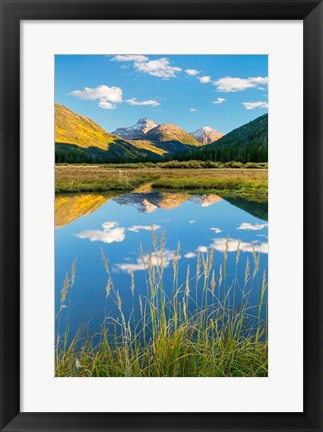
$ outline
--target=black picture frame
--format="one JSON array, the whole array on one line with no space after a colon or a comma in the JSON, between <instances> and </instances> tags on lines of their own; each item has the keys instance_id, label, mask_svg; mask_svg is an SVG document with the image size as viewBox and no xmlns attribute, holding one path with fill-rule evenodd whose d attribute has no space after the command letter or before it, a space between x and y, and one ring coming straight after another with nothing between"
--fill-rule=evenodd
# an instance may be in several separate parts
<instances>
[{"instance_id":1,"label":"black picture frame","mask_svg":"<svg viewBox=\"0 0 323 432\"><path fill-rule=\"evenodd\" d=\"M322 370L322 264L322 187L323 87L322 82L323 6L321 1L313 0L145 0L124 1L96 0L0 0L1 12L1 129L0 164L1 186L0 230L1 234L0 252L1 362L0 425L1 431L221 431L314 431L322 431L323 391ZM20 276L19 268L20 256L20 154L19 135L20 113L20 20L160 19L205 19L302 20L304 27L304 349L304 413L52 413L20 412Z\"/></svg>"}]
</instances>

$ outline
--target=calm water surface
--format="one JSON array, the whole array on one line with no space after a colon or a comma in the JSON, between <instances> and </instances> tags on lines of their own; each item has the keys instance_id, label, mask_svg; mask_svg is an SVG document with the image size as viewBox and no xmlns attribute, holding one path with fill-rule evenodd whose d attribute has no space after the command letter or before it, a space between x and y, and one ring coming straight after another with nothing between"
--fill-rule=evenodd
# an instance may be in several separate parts
<instances>
[{"instance_id":1,"label":"calm water surface","mask_svg":"<svg viewBox=\"0 0 323 432\"><path fill-rule=\"evenodd\" d=\"M171 290L173 278L173 258L180 241L179 281L185 283L187 266L190 265L190 277L194 280L197 253L206 254L214 247L214 267L218 277L219 267L223 262L223 252L228 239L227 275L229 279L236 271L236 252L239 239L241 252L237 273L237 280L243 285L247 257L250 262L250 272L253 270L253 249L259 256L259 271L253 284L250 301L255 306L258 302L263 270L267 271L268 259L268 227L265 206L254 206L239 200L233 204L214 194L204 195L192 195L184 193L156 191L152 192L143 192L139 191L120 195L108 196L97 194L85 194L58 196L56 200L56 264L55 268L56 280L56 313L59 309L61 294L66 272L70 272L73 260L77 257L75 284L70 291L68 301L70 305L69 316L72 334L84 323L89 322L93 332L99 329L104 315L107 278L101 255L101 246L108 260L114 285L118 290L125 306L130 308L132 301L130 285L132 271L135 279L135 301L138 301L138 293L145 295L147 291L147 272L140 256L140 243L145 256L152 250L152 225L159 241L164 231L166 238L166 243L163 256L165 289ZM108 314L117 316L117 308L112 299L108 304Z\"/></svg>"}]
</instances>

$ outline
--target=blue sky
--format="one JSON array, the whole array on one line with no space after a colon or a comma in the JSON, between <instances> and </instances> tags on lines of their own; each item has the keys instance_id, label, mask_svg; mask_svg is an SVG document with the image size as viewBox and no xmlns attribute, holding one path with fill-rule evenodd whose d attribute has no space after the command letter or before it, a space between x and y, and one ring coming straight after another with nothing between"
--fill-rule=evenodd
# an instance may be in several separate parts
<instances>
[{"instance_id":1,"label":"blue sky","mask_svg":"<svg viewBox=\"0 0 323 432\"><path fill-rule=\"evenodd\" d=\"M77 113L87 116L109 131L135 124L139 118L148 117L159 123L175 123L190 133L203 126L209 126L221 132L226 133L268 112L268 59L266 55L123 55L55 55L55 101L61 103Z\"/></svg>"}]
</instances>

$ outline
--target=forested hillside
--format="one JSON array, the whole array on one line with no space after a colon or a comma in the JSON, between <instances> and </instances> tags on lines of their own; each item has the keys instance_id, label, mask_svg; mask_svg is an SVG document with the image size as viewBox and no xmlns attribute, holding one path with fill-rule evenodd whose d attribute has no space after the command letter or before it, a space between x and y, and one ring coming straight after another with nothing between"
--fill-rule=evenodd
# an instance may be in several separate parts
<instances>
[{"instance_id":1,"label":"forested hillside","mask_svg":"<svg viewBox=\"0 0 323 432\"><path fill-rule=\"evenodd\" d=\"M224 162L237 161L244 163L251 162L264 162L268 161L268 114L266 114L234 130L215 142L201 148L176 157L179 160L208 160Z\"/></svg>"}]
</instances>

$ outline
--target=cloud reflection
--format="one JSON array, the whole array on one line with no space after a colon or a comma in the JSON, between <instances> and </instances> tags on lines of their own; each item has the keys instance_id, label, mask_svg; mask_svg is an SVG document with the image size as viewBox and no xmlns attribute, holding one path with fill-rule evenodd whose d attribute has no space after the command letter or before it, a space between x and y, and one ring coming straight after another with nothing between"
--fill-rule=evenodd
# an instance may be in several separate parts
<instances>
[{"instance_id":1,"label":"cloud reflection","mask_svg":"<svg viewBox=\"0 0 323 432\"><path fill-rule=\"evenodd\" d=\"M185 254L184 257L188 259L190 259L196 257L196 253L192 252L189 252Z\"/></svg>"},{"instance_id":2,"label":"cloud reflection","mask_svg":"<svg viewBox=\"0 0 323 432\"><path fill-rule=\"evenodd\" d=\"M230 238L218 238L220 239L215 239L213 243L212 242L212 247L216 250L220 252L225 252L227 245L228 241L228 252L236 252L238 248L239 240ZM261 253L268 254L268 242L260 242L257 240L253 242L246 242L240 241L240 250L243 252L253 252L253 251Z\"/></svg>"},{"instance_id":3,"label":"cloud reflection","mask_svg":"<svg viewBox=\"0 0 323 432\"><path fill-rule=\"evenodd\" d=\"M162 254L159 252L158 253L154 252L150 254L143 255L143 256L138 258L135 263L124 263L116 264L116 267L121 270L128 273L147 269L149 265L149 259L152 266L163 266L163 268L167 268L172 261L173 261L176 254L176 250L171 250L165 249Z\"/></svg>"},{"instance_id":4,"label":"cloud reflection","mask_svg":"<svg viewBox=\"0 0 323 432\"><path fill-rule=\"evenodd\" d=\"M213 231L217 234L222 232L222 230L216 227L211 227L210 230Z\"/></svg>"},{"instance_id":5,"label":"cloud reflection","mask_svg":"<svg viewBox=\"0 0 323 432\"><path fill-rule=\"evenodd\" d=\"M105 243L122 242L125 238L125 227L118 227L118 222L113 221L109 221L102 224L103 230L86 230L76 234L77 237L83 239L87 239L93 242L98 241Z\"/></svg>"},{"instance_id":6,"label":"cloud reflection","mask_svg":"<svg viewBox=\"0 0 323 432\"><path fill-rule=\"evenodd\" d=\"M205 253L208 251L208 247L204 246L199 246L197 250L200 252Z\"/></svg>"},{"instance_id":7,"label":"cloud reflection","mask_svg":"<svg viewBox=\"0 0 323 432\"><path fill-rule=\"evenodd\" d=\"M256 224L246 223L247 222L243 223L236 229L241 230L251 230L256 231L261 230L269 225L267 224L269 223L260 224Z\"/></svg>"},{"instance_id":8,"label":"cloud reflection","mask_svg":"<svg viewBox=\"0 0 323 432\"><path fill-rule=\"evenodd\" d=\"M162 227L159 225L155 225L155 224L153 225L134 225L128 228L128 230L134 232L138 233L141 230L151 231L152 229L152 227L155 231L160 229Z\"/></svg>"}]
</instances>

